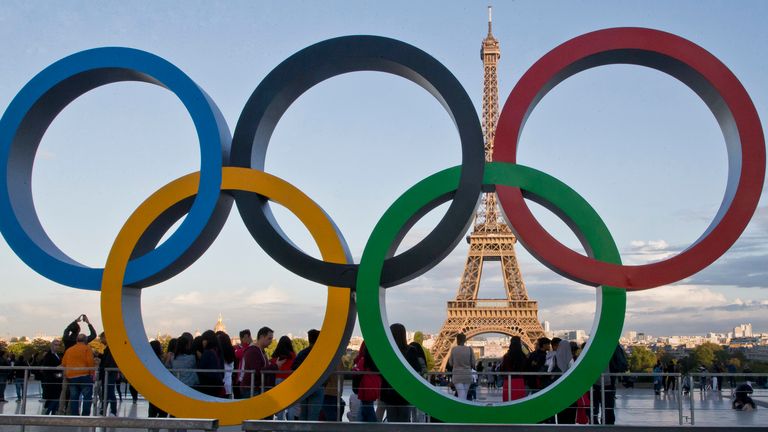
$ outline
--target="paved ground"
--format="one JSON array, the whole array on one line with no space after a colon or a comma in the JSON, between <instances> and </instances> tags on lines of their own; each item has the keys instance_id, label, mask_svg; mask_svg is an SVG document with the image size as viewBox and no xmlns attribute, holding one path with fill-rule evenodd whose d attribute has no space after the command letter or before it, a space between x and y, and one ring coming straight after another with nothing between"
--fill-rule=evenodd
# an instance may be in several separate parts
<instances>
[{"instance_id":1,"label":"paved ground","mask_svg":"<svg viewBox=\"0 0 768 432\"><path fill-rule=\"evenodd\" d=\"M684 397L682 403L683 424L690 425L692 416L696 426L755 426L768 425L768 390L757 390L753 396L761 406L757 410L750 412L735 411L731 409L730 391L702 393L695 389L692 400L690 396ZM616 411L617 425L678 425L680 417L679 402L677 393L656 396L651 389L643 388L626 389L620 388L617 395ZM128 395L119 405L118 416L143 417L147 416L148 403L141 397L134 405ZM21 414L23 403L16 401L14 386L9 386L6 390L7 403L0 403L0 414ZM42 409L39 384L34 382L30 387L26 408L26 414L40 414ZM501 399L500 390L481 389L478 395L478 401L493 402ZM351 391L348 385L344 392L346 400ZM18 428L0 428L2 431L18 430ZM693 402L693 415L691 411L691 402ZM33 427L27 431L35 431Z\"/></svg>"}]
</instances>

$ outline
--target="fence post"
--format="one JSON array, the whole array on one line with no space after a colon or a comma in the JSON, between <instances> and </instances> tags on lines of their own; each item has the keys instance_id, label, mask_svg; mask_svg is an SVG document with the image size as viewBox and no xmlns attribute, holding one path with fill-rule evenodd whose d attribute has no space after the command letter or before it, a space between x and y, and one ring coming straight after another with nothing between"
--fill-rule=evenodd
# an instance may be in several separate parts
<instances>
[{"instance_id":1,"label":"fence post","mask_svg":"<svg viewBox=\"0 0 768 432\"><path fill-rule=\"evenodd\" d=\"M678 396L678 401L679 421L679 425L683 426L683 404L682 383L681 374L677 372L677 376L675 377Z\"/></svg>"},{"instance_id":2,"label":"fence post","mask_svg":"<svg viewBox=\"0 0 768 432\"><path fill-rule=\"evenodd\" d=\"M261 378L260 387L260 394L264 394L265 392L265 378L263 370L260 370L260 380Z\"/></svg>"},{"instance_id":3,"label":"fence post","mask_svg":"<svg viewBox=\"0 0 768 432\"><path fill-rule=\"evenodd\" d=\"M253 397L254 395L254 384L255 373L252 371L250 375L250 390L249 397Z\"/></svg>"},{"instance_id":4,"label":"fence post","mask_svg":"<svg viewBox=\"0 0 768 432\"><path fill-rule=\"evenodd\" d=\"M343 389L343 375L337 372L337 414L336 421L342 421L341 402L342 395Z\"/></svg>"},{"instance_id":5,"label":"fence post","mask_svg":"<svg viewBox=\"0 0 768 432\"><path fill-rule=\"evenodd\" d=\"M28 391L29 369L25 367L24 372L24 378L22 392L22 399L21 414L26 414L26 406Z\"/></svg>"},{"instance_id":6,"label":"fence post","mask_svg":"<svg viewBox=\"0 0 768 432\"><path fill-rule=\"evenodd\" d=\"M694 414L694 395L693 397L694 392L693 385L694 387L693 381L693 377L689 374L689 378L691 382L691 389L689 390L690 402L690 412L691 426L695 425Z\"/></svg>"},{"instance_id":7,"label":"fence post","mask_svg":"<svg viewBox=\"0 0 768 432\"><path fill-rule=\"evenodd\" d=\"M589 418L589 425L593 424L594 416L594 395L593 386L590 386L589 391L590 397Z\"/></svg>"},{"instance_id":8,"label":"fence post","mask_svg":"<svg viewBox=\"0 0 768 432\"><path fill-rule=\"evenodd\" d=\"M601 373L600 379L601 383L601 398L602 402L601 409L601 424L604 425L606 424L606 410L605 387L605 373ZM614 412L615 410L615 403L614 405ZM615 416L615 411L614 414Z\"/></svg>"},{"instance_id":9,"label":"fence post","mask_svg":"<svg viewBox=\"0 0 768 432\"><path fill-rule=\"evenodd\" d=\"M107 394L109 372L105 367L104 372L104 377L102 377L103 382L102 403L102 407L101 415L106 416L108 415L107 411L109 408L108 404L110 403L108 399Z\"/></svg>"}]
</instances>

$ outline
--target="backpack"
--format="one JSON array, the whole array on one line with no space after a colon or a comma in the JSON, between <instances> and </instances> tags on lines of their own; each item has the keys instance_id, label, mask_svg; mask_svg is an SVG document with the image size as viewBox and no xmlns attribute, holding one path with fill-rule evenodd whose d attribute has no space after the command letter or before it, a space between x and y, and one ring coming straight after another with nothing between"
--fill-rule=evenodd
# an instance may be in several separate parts
<instances>
[{"instance_id":1,"label":"backpack","mask_svg":"<svg viewBox=\"0 0 768 432\"><path fill-rule=\"evenodd\" d=\"M612 373L622 373L626 372L629 368L628 362L626 354L621 346L617 345L609 364L609 371Z\"/></svg>"}]
</instances>

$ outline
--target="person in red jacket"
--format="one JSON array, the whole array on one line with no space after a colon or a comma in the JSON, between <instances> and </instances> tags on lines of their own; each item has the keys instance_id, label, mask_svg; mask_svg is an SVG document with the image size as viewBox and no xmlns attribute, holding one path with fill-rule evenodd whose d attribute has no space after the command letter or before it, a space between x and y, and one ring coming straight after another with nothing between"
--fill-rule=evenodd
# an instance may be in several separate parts
<instances>
[{"instance_id":1,"label":"person in red jacket","mask_svg":"<svg viewBox=\"0 0 768 432\"><path fill-rule=\"evenodd\" d=\"M277 366L277 361L284 360L284 363L278 369L286 372L276 374L275 379L275 386L279 385L284 380L290 376L292 370L291 367L296 356L291 339L287 336L282 336L279 340L272 354L270 361L271 364ZM280 412L276 415L278 420L292 420L295 415L294 405Z\"/></svg>"},{"instance_id":2,"label":"person in red jacket","mask_svg":"<svg viewBox=\"0 0 768 432\"><path fill-rule=\"evenodd\" d=\"M240 343L236 345L234 349L235 361L234 369L236 372L240 370L241 362L245 351L252 342L252 338L250 328L239 331ZM243 397L240 392L240 377L238 373L233 373L233 394L235 399L239 399Z\"/></svg>"},{"instance_id":3,"label":"person in red jacket","mask_svg":"<svg viewBox=\"0 0 768 432\"><path fill-rule=\"evenodd\" d=\"M274 334L273 330L268 327L263 327L258 331L256 341L252 344L244 351L239 372L241 396L248 398L260 394L262 385L262 371L273 370L278 370L286 361L285 359L276 361L274 365L270 363L264 349L269 346L273 340ZM266 389L274 385L274 374L269 374L264 376L264 388Z\"/></svg>"}]
</instances>

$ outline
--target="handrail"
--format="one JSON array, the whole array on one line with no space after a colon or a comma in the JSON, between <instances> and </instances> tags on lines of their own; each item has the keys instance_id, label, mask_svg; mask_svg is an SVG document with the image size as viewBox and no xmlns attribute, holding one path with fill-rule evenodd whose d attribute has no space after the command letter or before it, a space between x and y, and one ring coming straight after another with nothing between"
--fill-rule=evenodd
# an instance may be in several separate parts
<instances>
[{"instance_id":1,"label":"handrail","mask_svg":"<svg viewBox=\"0 0 768 432\"><path fill-rule=\"evenodd\" d=\"M52 426L69 427L97 427L139 429L168 429L214 431L218 429L219 423L217 419L164 418L104 417L90 417L47 415L0 415L0 425L7 426L11 425L24 426L39 426L48 427Z\"/></svg>"},{"instance_id":2,"label":"handrail","mask_svg":"<svg viewBox=\"0 0 768 432\"><path fill-rule=\"evenodd\" d=\"M670 430L692 430L687 426L624 426L602 425L530 425L486 424L422 423L349 423L294 421L290 422L255 420L249 420L242 423L242 431L247 432L337 432L341 430L345 432L466 432L467 430L483 432L538 432L559 428L577 430L581 432L607 432L631 430L633 432L658 432ZM719 432L724 429L720 427L701 426L696 428L697 432ZM764 427L748 427L737 427L740 432L764 432Z\"/></svg>"}]
</instances>

